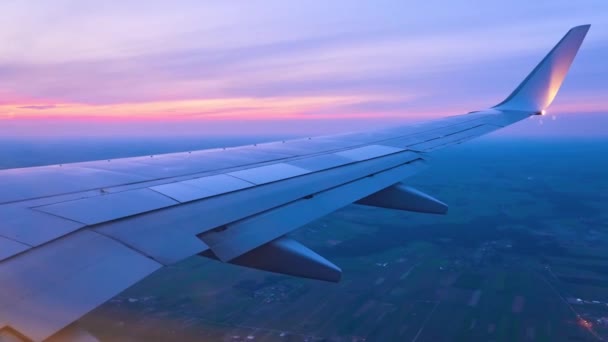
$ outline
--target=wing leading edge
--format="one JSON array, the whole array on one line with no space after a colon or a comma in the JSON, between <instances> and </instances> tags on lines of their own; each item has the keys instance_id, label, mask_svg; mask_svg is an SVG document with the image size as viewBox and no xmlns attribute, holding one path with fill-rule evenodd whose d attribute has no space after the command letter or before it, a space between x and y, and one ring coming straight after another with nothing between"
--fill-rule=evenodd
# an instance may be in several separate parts
<instances>
[{"instance_id":1,"label":"wing leading edge","mask_svg":"<svg viewBox=\"0 0 608 342\"><path fill-rule=\"evenodd\" d=\"M326 259L286 236L294 229L351 203L403 210L441 214L447 212L447 205L401 182L426 166L427 153L475 138L533 115L542 114L554 98L589 28L586 24L571 29L505 101L489 109L420 124L375 131L295 140L224 150L187 152L180 154L14 170L0 171L0 184L6 183L13 190L0 195L0 310L0 341L60 340L66 337L92 339L72 323L86 313L159 268L197 254L230 263L276 272L329 281L339 281L341 270ZM53 184L39 189L31 184L43 185L51 180Z\"/></svg>"}]
</instances>

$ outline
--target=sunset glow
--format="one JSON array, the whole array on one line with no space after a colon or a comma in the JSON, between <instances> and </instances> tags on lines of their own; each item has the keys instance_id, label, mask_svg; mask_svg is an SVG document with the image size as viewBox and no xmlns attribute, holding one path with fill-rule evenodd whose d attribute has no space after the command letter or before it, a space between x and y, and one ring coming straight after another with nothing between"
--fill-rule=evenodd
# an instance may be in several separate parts
<instances>
[{"instance_id":1,"label":"sunset glow","mask_svg":"<svg viewBox=\"0 0 608 342\"><path fill-rule=\"evenodd\" d=\"M103 6L88 2L2 3L0 9L8 19L0 24L0 38L7 43L0 46L0 136L37 135L42 131L58 135L82 134L76 123L98 126L105 134L114 134L109 125L123 122L122 134L137 130L148 122L193 123L203 127L208 122L224 122L222 132L201 130L201 134L230 134L230 123L255 122L258 127L270 121L268 132L304 121L318 121L320 126L351 120L366 122L428 119L490 107L505 98L570 26L603 21L598 7L608 8L604 0L580 9L573 15L570 10L571 2L559 1L551 4L552 11L540 21L516 5L476 4L476 13L467 13L462 6L430 2L412 7L399 2L386 0L379 6L338 1L329 5L324 2L288 3L276 1L254 2L237 5L227 3L180 1L170 3L135 1L125 4L109 2ZM595 113L608 111L605 99L607 71L594 62L607 48L608 29L595 25L560 94L551 108L552 114ZM320 134L309 126L302 134ZM491 19L500 14L501 21Z\"/></svg>"}]
</instances>

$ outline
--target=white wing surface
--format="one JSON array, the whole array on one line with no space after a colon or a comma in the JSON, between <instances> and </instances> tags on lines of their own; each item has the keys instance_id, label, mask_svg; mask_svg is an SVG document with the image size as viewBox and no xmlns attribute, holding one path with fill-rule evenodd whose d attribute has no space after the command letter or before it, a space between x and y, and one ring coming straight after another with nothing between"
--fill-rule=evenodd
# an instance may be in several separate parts
<instances>
[{"instance_id":1,"label":"white wing surface","mask_svg":"<svg viewBox=\"0 0 608 342\"><path fill-rule=\"evenodd\" d=\"M492 108L419 124L368 132L300 139L233 148L208 150L0 171L0 341L28 341L93 338L70 324L83 315L158 269L197 254L227 262L270 271L330 281L339 281L341 272L338 267L286 235L301 226L354 202L381 207L432 213L446 213L447 205L400 182L427 166L427 155L436 150L483 135L533 115L542 114L553 99L588 29L588 25L573 28L505 101Z\"/></svg>"}]
</instances>

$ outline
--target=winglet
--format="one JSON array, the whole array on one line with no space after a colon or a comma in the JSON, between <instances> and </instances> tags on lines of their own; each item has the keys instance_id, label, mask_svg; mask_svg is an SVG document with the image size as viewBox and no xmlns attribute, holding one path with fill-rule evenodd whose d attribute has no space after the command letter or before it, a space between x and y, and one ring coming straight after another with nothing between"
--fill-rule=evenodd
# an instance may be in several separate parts
<instances>
[{"instance_id":1,"label":"winglet","mask_svg":"<svg viewBox=\"0 0 608 342\"><path fill-rule=\"evenodd\" d=\"M502 102L495 106L496 109L530 111L541 113L549 106L555 97L565 77L576 54L591 25L581 25L571 29L545 57L510 95Z\"/></svg>"}]
</instances>

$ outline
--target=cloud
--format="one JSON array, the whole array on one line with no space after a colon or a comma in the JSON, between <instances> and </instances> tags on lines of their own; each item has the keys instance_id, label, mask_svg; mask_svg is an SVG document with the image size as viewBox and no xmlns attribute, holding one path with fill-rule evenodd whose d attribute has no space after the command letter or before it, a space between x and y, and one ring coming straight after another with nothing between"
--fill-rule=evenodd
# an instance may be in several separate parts
<instances>
[{"instance_id":1,"label":"cloud","mask_svg":"<svg viewBox=\"0 0 608 342\"><path fill-rule=\"evenodd\" d=\"M129 56L45 64L16 64L4 66L0 71L5 77L0 79L0 86L38 97L56 99L63 102L75 102L93 104L110 104L153 101L250 96L254 97L305 96L328 94L357 94L375 92L400 92L411 93L423 87L423 93L439 91L445 80L461 78L460 69L489 79L482 66L497 60L502 62L514 56L529 56L540 50L545 51L558 39L548 39L543 30L523 36L499 27L476 32L468 28L453 32L434 32L411 36L398 31L372 31L364 33L335 33L271 43L254 41L239 47L219 48L205 48L195 47ZM507 41L493 38L512 37ZM533 29L518 28L521 32ZM494 83L501 81L495 77Z\"/></svg>"},{"instance_id":2,"label":"cloud","mask_svg":"<svg viewBox=\"0 0 608 342\"><path fill-rule=\"evenodd\" d=\"M44 110L49 109L56 108L56 105L28 105L24 106L21 106L17 108L24 109L29 109L40 110Z\"/></svg>"}]
</instances>

